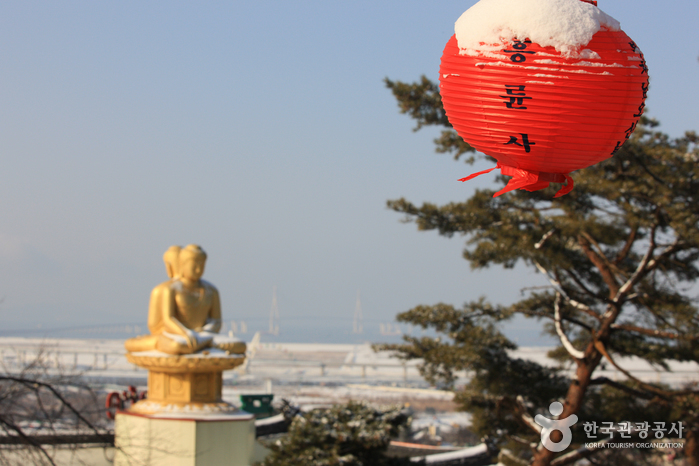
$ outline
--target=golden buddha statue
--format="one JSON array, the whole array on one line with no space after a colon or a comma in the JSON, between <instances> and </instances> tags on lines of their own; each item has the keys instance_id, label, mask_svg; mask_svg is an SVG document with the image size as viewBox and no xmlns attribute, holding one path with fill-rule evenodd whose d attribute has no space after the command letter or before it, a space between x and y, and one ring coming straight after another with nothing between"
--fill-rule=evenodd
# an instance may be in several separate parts
<instances>
[{"instance_id":1,"label":"golden buddha statue","mask_svg":"<svg viewBox=\"0 0 699 466\"><path fill-rule=\"evenodd\" d=\"M173 355L191 354L212 346L237 354L245 353L245 343L228 337L217 335L221 327L221 308L218 290L211 284L201 279L203 274L207 255L200 246L191 244L183 248L174 245L168 249L163 257L168 275L171 279L156 286L152 291L149 305L148 328L152 334L129 339L124 343L128 352L138 352L154 350Z\"/></svg>"},{"instance_id":2,"label":"golden buddha statue","mask_svg":"<svg viewBox=\"0 0 699 466\"><path fill-rule=\"evenodd\" d=\"M151 334L128 339L125 343L127 360L133 364L148 370L148 397L131 406L128 411L132 413L151 415L166 413L192 414L233 413L237 409L222 399L223 372L241 366L245 360L245 343L231 336L217 334L221 327L221 308L218 290L211 284L201 279L204 272L207 255L198 245L189 245L183 248L172 246L163 256L169 280L158 285L152 291L149 304L148 325Z\"/></svg>"}]
</instances>

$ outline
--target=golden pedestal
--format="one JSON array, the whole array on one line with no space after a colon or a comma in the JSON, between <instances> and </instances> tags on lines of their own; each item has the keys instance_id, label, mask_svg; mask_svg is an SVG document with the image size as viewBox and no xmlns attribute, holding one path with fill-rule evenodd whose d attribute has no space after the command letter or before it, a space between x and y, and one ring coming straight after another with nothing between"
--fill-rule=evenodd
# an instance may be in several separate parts
<instances>
[{"instance_id":1,"label":"golden pedestal","mask_svg":"<svg viewBox=\"0 0 699 466\"><path fill-rule=\"evenodd\" d=\"M172 413L222 413L236 411L235 407L222 400L222 372L240 366L246 358L242 355L232 354L216 349L190 355L168 355L155 351L127 353L127 361L149 370L148 383L148 395L146 399L138 402L128 410L133 413L150 414L167 412Z\"/></svg>"},{"instance_id":2,"label":"golden pedestal","mask_svg":"<svg viewBox=\"0 0 699 466\"><path fill-rule=\"evenodd\" d=\"M130 409L117 413L115 422L116 446L115 466L133 465L194 466L224 465L239 466L249 465L264 458L265 453L255 440L254 416L236 408L222 399L222 371L237 367L244 362L245 356L214 348L190 355L170 355L156 351L148 351L127 353L127 361L149 370L147 398L136 403Z\"/></svg>"},{"instance_id":3,"label":"golden pedestal","mask_svg":"<svg viewBox=\"0 0 699 466\"><path fill-rule=\"evenodd\" d=\"M163 403L188 403L197 402L199 403L214 402L221 398L222 382L222 372L195 373L180 373L157 372L151 369L148 379L148 398L151 402L156 401Z\"/></svg>"}]
</instances>

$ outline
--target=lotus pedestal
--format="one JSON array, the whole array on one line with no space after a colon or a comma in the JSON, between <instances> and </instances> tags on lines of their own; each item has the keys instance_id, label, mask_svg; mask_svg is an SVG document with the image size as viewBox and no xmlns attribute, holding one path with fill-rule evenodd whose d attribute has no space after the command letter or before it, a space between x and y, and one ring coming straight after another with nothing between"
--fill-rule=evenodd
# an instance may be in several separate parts
<instances>
[{"instance_id":1,"label":"lotus pedestal","mask_svg":"<svg viewBox=\"0 0 699 466\"><path fill-rule=\"evenodd\" d=\"M128 410L118 412L115 419L116 448L115 465L164 465L173 466L230 465L240 466L252 464L256 449L254 417L222 400L222 371L237 367L244 362L244 356L232 354L219 350L213 349L192 355L175 356L153 351L127 354L128 361L149 370L147 398L136 403Z\"/></svg>"}]
</instances>

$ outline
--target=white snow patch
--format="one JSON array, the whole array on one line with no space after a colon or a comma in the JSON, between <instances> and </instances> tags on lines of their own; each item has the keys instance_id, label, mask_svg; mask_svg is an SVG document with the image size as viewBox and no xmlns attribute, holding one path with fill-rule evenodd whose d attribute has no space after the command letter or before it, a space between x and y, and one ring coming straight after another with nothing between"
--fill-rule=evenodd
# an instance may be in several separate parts
<instances>
[{"instance_id":1,"label":"white snow patch","mask_svg":"<svg viewBox=\"0 0 699 466\"><path fill-rule=\"evenodd\" d=\"M414 430L419 430L427 428L431 425L439 426L441 431L451 431L455 428L462 427L468 427L472 425L472 416L470 413L462 412L443 412L441 413L432 414L424 413L417 413L413 416L413 420L411 426Z\"/></svg>"},{"instance_id":2,"label":"white snow patch","mask_svg":"<svg viewBox=\"0 0 699 466\"><path fill-rule=\"evenodd\" d=\"M564 62L548 59L536 59L538 60L533 60L535 63L544 64L573 66L596 67L628 68L636 68L636 66L627 66L617 63L605 63L585 61L581 61L574 63L570 63Z\"/></svg>"},{"instance_id":3,"label":"white snow patch","mask_svg":"<svg viewBox=\"0 0 699 466\"><path fill-rule=\"evenodd\" d=\"M559 68L552 68L536 66L525 66L524 69L529 70L538 70L560 72L564 71L567 72L578 72L592 74L597 74L595 73L590 73L586 71L582 70L562 70ZM487 65L491 66L504 67L512 67L523 68L519 65L514 63L508 62L483 62L479 63L475 63L477 67L482 68ZM561 63L555 62L551 62L554 64L559 64Z\"/></svg>"},{"instance_id":4,"label":"white snow patch","mask_svg":"<svg viewBox=\"0 0 699 466\"><path fill-rule=\"evenodd\" d=\"M635 66L626 66L616 63L609 64L607 63L597 63L585 61L581 61L573 64L575 65L589 67L610 67L631 68L635 68Z\"/></svg>"},{"instance_id":5,"label":"white snow patch","mask_svg":"<svg viewBox=\"0 0 699 466\"><path fill-rule=\"evenodd\" d=\"M593 5L579 0L481 0L470 8L456 21L455 32L461 54L479 55L481 50L493 50L494 44L509 43L514 38L521 40L528 39L544 47L551 46L561 53L568 56L578 55L581 48L587 45L595 34L603 27L612 30L620 30L619 22Z\"/></svg>"},{"instance_id":6,"label":"white snow patch","mask_svg":"<svg viewBox=\"0 0 699 466\"><path fill-rule=\"evenodd\" d=\"M486 50L482 50L478 52L478 57L487 58L492 58L501 60L510 57L506 54L505 53L501 53L502 51L502 46L500 46L500 53L490 51ZM460 53L462 52L461 50Z\"/></svg>"},{"instance_id":7,"label":"white snow patch","mask_svg":"<svg viewBox=\"0 0 699 466\"><path fill-rule=\"evenodd\" d=\"M579 56L580 58L585 59L601 59L601 56L596 52L590 49L585 49L581 51L580 50Z\"/></svg>"},{"instance_id":8,"label":"white snow patch","mask_svg":"<svg viewBox=\"0 0 699 466\"><path fill-rule=\"evenodd\" d=\"M551 77L555 78L570 79L566 76L554 75L544 74L536 74L532 76L542 78Z\"/></svg>"},{"instance_id":9,"label":"white snow patch","mask_svg":"<svg viewBox=\"0 0 699 466\"><path fill-rule=\"evenodd\" d=\"M607 71L600 73L595 73L585 70L566 70L566 72L581 74L586 74L604 76L612 76L613 74Z\"/></svg>"},{"instance_id":10,"label":"white snow patch","mask_svg":"<svg viewBox=\"0 0 699 466\"><path fill-rule=\"evenodd\" d=\"M545 64L560 65L566 65L569 63L548 59L537 59L539 60L534 60L535 63Z\"/></svg>"}]
</instances>

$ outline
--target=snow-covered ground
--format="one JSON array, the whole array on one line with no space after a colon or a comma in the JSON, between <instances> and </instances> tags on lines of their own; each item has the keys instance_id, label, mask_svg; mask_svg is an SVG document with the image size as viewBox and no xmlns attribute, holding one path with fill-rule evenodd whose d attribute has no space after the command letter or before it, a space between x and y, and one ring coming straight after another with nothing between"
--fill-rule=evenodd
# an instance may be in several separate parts
<instances>
[{"instance_id":1,"label":"snow-covered ground","mask_svg":"<svg viewBox=\"0 0 699 466\"><path fill-rule=\"evenodd\" d=\"M403 361L386 352L374 352L370 345L274 343L261 342L252 346L246 367L224 373L225 383L266 389L270 382L275 386L302 385L332 386L333 391L339 390L337 386L357 385L399 387L418 389L430 388L419 375L418 361ZM58 339L42 339L11 337L1 337L0 342L0 364L7 371L16 372L41 354L44 365L52 370L70 374L78 374L107 382L120 383L127 380L145 380L147 372L126 361L123 340ZM693 381L699 381L699 364L670 362L670 372L651 365L637 358L619 358L617 363L641 380L679 385ZM557 363L547 357L548 347L523 347L513 352L512 356L534 361L552 367ZM620 380L625 377L607 361L594 375ZM461 382L467 380L468 374L461 373Z\"/></svg>"},{"instance_id":2,"label":"snow-covered ground","mask_svg":"<svg viewBox=\"0 0 699 466\"><path fill-rule=\"evenodd\" d=\"M270 343L258 342L250 346L249 362L246 366L224 373L223 399L233 404L240 405L240 394L273 393L277 406L283 398L306 409L352 400L369 402L375 405L408 405L415 410L414 426L434 426L444 432L470 424L468 414L456 413L457 407L453 400L453 393L432 388L420 377L416 361L404 362L385 352L374 353L370 345ZM131 384L138 386L139 390L145 390L147 371L130 364L126 359L122 340L50 339L15 338L0 338L0 363L5 372L17 372L40 355L49 372L81 376L90 383L107 391L121 391ZM662 382L677 386L693 381L699 381L699 366L694 363L670 363L670 372L654 367L637 358L620 358L617 363L638 378L650 382ZM554 366L556 362L546 357L550 347L523 347L514 352L512 356L535 361L546 366ZM608 362L594 374L623 381L624 376ZM464 383L469 375L464 373L456 384Z\"/></svg>"},{"instance_id":3,"label":"snow-covered ground","mask_svg":"<svg viewBox=\"0 0 699 466\"><path fill-rule=\"evenodd\" d=\"M452 392L432 388L420 377L416 361L406 362L395 358L388 352L374 352L369 344L354 345L340 344L292 344L259 342L250 346L249 364L224 374L223 399L240 406L240 394L273 393L276 405L285 399L306 409L352 400L369 402L374 405L409 405L414 411L411 442L454 437L471 424L469 414L457 412ZM147 371L134 366L126 361L123 340L43 339L0 337L0 370L11 373L18 372L39 357L44 368L56 374L81 376L90 383L104 390L123 390L131 383L145 390ZM638 378L650 382L662 382L676 386L692 381L699 381L699 365L692 363L670 363L670 372L654 367L637 358L619 358L617 363ZM513 352L512 356L530 360L553 367L556 362L546 357L550 347L525 347ZM621 380L625 377L608 362L595 375ZM464 383L468 377L464 372L457 383ZM565 369L572 375L571 368Z\"/></svg>"}]
</instances>

